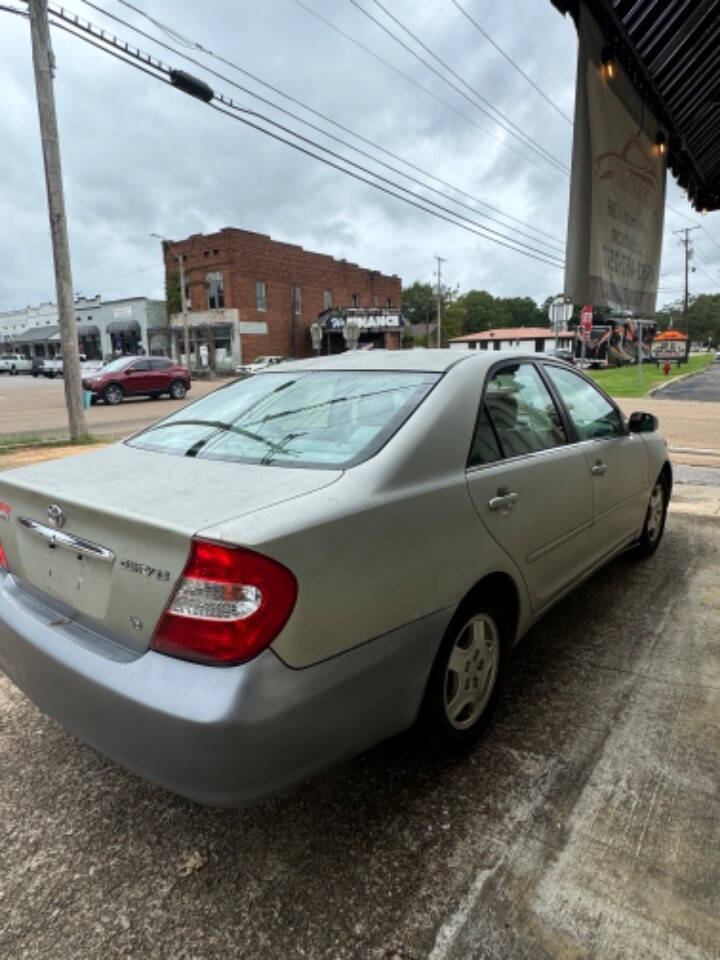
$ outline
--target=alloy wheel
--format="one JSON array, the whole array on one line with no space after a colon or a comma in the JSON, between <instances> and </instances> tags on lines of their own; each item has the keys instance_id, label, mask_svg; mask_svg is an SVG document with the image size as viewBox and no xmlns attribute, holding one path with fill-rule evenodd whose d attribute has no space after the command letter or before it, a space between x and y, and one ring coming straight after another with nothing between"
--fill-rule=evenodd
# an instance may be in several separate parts
<instances>
[{"instance_id":1,"label":"alloy wheel","mask_svg":"<svg viewBox=\"0 0 720 960\"><path fill-rule=\"evenodd\" d=\"M653 489L650 498L648 509L646 528L648 538L652 543L658 538L662 530L663 519L665 504L664 490L661 482L657 481Z\"/></svg>"},{"instance_id":2,"label":"alloy wheel","mask_svg":"<svg viewBox=\"0 0 720 960\"><path fill-rule=\"evenodd\" d=\"M468 729L479 719L489 702L497 681L500 662L500 640L497 627L493 619L486 614L479 614L472 617L460 630L448 658L444 681L444 707L446 717L451 726L458 730Z\"/></svg>"}]
</instances>

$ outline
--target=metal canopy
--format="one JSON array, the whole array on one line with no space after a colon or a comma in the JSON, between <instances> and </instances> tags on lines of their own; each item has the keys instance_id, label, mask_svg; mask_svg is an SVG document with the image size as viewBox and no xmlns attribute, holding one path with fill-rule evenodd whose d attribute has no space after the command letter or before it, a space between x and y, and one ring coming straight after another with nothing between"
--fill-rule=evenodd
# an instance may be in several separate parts
<instances>
[{"instance_id":1,"label":"metal canopy","mask_svg":"<svg viewBox=\"0 0 720 960\"><path fill-rule=\"evenodd\" d=\"M599 23L613 52L652 111L670 130L668 164L679 185L687 191L689 200L698 211L720 209L720 0L550 0L561 13L570 13L577 23L579 3L583 1Z\"/></svg>"},{"instance_id":2,"label":"metal canopy","mask_svg":"<svg viewBox=\"0 0 720 960\"><path fill-rule=\"evenodd\" d=\"M112 334L116 334L129 332L140 333L140 325L137 320L129 319L124 319L120 320L115 320L107 324L106 329L107 333Z\"/></svg>"}]
</instances>

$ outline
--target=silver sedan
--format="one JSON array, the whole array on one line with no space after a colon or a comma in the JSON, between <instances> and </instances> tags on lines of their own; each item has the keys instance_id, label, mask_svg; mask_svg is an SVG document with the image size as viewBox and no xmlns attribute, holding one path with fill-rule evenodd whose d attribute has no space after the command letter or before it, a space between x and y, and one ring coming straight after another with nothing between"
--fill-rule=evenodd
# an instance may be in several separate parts
<instances>
[{"instance_id":1,"label":"silver sedan","mask_svg":"<svg viewBox=\"0 0 720 960\"><path fill-rule=\"evenodd\" d=\"M638 412L627 423L617 406L585 376L558 360L513 352L364 351L288 363L220 389L124 442L80 457L26 467L0 475L0 668L42 709L115 761L180 794L211 805L255 803L415 723L440 750L463 751L482 733L497 702L512 646L542 614L606 562L628 548L649 556L661 541L673 478L654 416Z\"/></svg>"}]
</instances>

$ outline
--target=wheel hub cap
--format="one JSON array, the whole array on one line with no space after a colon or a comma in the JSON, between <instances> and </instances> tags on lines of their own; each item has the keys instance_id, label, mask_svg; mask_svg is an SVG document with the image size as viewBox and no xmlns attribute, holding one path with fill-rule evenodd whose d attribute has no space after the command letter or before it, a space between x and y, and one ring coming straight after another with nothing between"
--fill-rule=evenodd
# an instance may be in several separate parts
<instances>
[{"instance_id":1,"label":"wheel hub cap","mask_svg":"<svg viewBox=\"0 0 720 960\"><path fill-rule=\"evenodd\" d=\"M446 671L444 689L444 706L447 719L452 726L459 730L466 729L473 725L482 714L490 699L496 683L499 665L499 638L497 628L493 620L485 614L480 614L468 621L459 633L450 654Z\"/></svg>"}]
</instances>

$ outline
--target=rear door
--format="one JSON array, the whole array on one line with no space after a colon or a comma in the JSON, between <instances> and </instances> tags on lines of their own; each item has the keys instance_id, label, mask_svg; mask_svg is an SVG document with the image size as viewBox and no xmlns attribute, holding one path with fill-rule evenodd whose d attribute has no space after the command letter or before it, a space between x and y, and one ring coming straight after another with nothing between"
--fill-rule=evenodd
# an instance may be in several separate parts
<instances>
[{"instance_id":1,"label":"rear door","mask_svg":"<svg viewBox=\"0 0 720 960\"><path fill-rule=\"evenodd\" d=\"M169 359L160 357L161 358L150 358L149 363L150 368L149 375L149 387L154 392L166 392L169 388L170 384L169 371L173 364Z\"/></svg>"},{"instance_id":2,"label":"rear door","mask_svg":"<svg viewBox=\"0 0 720 960\"><path fill-rule=\"evenodd\" d=\"M124 391L127 395L146 393L151 391L151 378L150 361L147 359L140 359L131 364L123 370L122 383Z\"/></svg>"},{"instance_id":3,"label":"rear door","mask_svg":"<svg viewBox=\"0 0 720 960\"><path fill-rule=\"evenodd\" d=\"M543 368L567 411L578 445L585 455L593 492L594 514L590 550L595 561L611 553L636 536L642 526L648 499L646 453L640 435L628 433L621 412L593 383L573 370L560 365L547 364Z\"/></svg>"},{"instance_id":4,"label":"rear door","mask_svg":"<svg viewBox=\"0 0 720 960\"><path fill-rule=\"evenodd\" d=\"M491 535L512 558L524 576L533 608L539 611L588 568L587 550L592 520L592 494L586 458L582 450L569 442L569 428L534 363L525 361L500 364L490 373L483 394L467 468L468 488L479 517Z\"/></svg>"}]
</instances>

